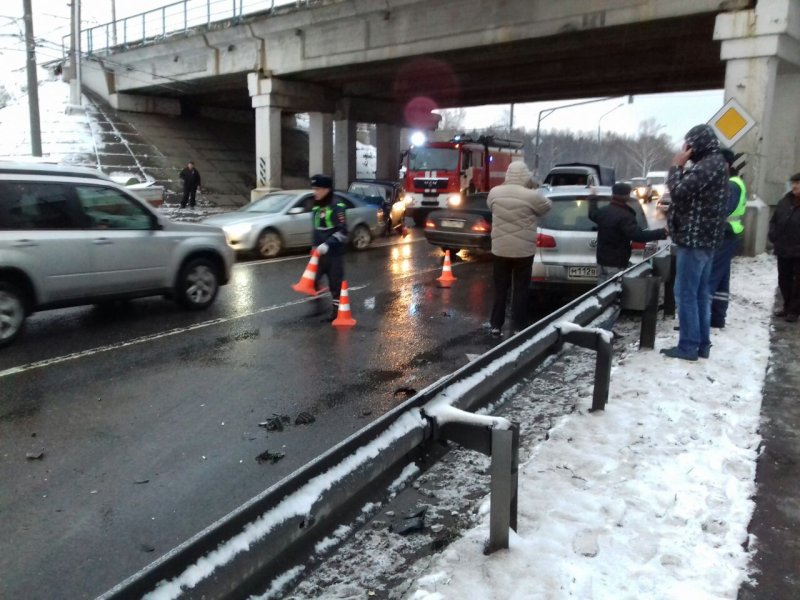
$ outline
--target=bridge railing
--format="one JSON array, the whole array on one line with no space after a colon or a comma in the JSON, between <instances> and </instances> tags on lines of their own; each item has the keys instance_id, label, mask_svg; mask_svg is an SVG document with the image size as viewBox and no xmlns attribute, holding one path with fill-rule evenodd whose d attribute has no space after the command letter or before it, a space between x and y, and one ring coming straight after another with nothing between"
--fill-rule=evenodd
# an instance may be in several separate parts
<instances>
[{"instance_id":1,"label":"bridge railing","mask_svg":"<svg viewBox=\"0 0 800 600\"><path fill-rule=\"evenodd\" d=\"M104 52L114 48L124 48L160 40L172 35L182 34L199 27L211 27L213 23L235 21L245 16L262 13L269 14L277 8L293 6L299 8L320 3L321 0L181 0L159 8L81 30L81 49L83 54L92 54ZM70 47L70 35L62 37L62 49L66 57Z\"/></svg>"}]
</instances>

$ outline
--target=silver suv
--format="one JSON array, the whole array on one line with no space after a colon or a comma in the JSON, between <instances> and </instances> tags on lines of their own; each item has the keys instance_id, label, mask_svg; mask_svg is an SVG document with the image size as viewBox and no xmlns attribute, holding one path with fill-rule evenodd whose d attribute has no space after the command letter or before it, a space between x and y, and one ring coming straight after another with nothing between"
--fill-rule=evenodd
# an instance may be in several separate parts
<instances>
[{"instance_id":1,"label":"silver suv","mask_svg":"<svg viewBox=\"0 0 800 600\"><path fill-rule=\"evenodd\" d=\"M0 346L9 344L19 333L28 314L45 309L105 302L116 299L160 295L171 297L188 309L203 309L213 302L220 286L228 282L235 255L227 245L223 232L217 227L172 222L158 215L143 201L95 170L40 164L0 163Z\"/></svg>"},{"instance_id":2,"label":"silver suv","mask_svg":"<svg viewBox=\"0 0 800 600\"><path fill-rule=\"evenodd\" d=\"M543 193L552 201L552 209L538 222L537 248L532 268L531 287L535 289L559 290L567 292L597 285L596 247L597 243L597 225L588 218L590 190L584 186L564 186L550 189L542 188ZM631 263L640 262L657 249L657 242L648 244L632 243ZM643 228L648 228L647 218L639 202L632 196L627 204L634 210L638 224ZM595 188L600 207L610 202L611 187L604 186Z\"/></svg>"}]
</instances>

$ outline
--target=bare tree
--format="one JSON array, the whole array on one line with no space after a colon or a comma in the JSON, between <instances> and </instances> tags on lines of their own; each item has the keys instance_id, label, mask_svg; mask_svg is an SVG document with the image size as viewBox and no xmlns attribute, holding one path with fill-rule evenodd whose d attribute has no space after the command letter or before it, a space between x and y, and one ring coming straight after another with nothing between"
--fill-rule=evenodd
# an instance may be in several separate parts
<instances>
[{"instance_id":1,"label":"bare tree","mask_svg":"<svg viewBox=\"0 0 800 600\"><path fill-rule=\"evenodd\" d=\"M464 108L455 108L451 109L441 109L436 112L441 115L441 119L439 123L438 129L444 131L448 130L457 131L462 131L464 128L464 124L466 116L466 112Z\"/></svg>"},{"instance_id":2,"label":"bare tree","mask_svg":"<svg viewBox=\"0 0 800 600\"><path fill-rule=\"evenodd\" d=\"M648 171L656 170L668 164L670 159L670 139L663 133L659 133L664 126L657 123L654 118L650 118L640 123L638 135L628 146L628 151L635 164L637 175L645 176Z\"/></svg>"}]
</instances>

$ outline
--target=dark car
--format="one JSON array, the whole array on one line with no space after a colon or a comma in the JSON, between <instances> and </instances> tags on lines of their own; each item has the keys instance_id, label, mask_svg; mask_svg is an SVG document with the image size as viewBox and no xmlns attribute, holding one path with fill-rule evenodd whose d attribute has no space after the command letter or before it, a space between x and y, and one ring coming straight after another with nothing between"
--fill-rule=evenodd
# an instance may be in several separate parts
<instances>
[{"instance_id":1,"label":"dark car","mask_svg":"<svg viewBox=\"0 0 800 600\"><path fill-rule=\"evenodd\" d=\"M401 183L396 181L375 179L356 179L350 185L347 192L365 202L383 210L384 214L384 233L388 235L394 233L405 234L405 212L404 189Z\"/></svg>"},{"instance_id":2,"label":"dark car","mask_svg":"<svg viewBox=\"0 0 800 600\"><path fill-rule=\"evenodd\" d=\"M429 243L448 249L454 253L463 248L470 248L486 250L491 249L491 228L492 216L487 204L488 192L467 195L464 201L454 206L441 210L435 210L428 215L424 230L425 236Z\"/></svg>"}]
</instances>

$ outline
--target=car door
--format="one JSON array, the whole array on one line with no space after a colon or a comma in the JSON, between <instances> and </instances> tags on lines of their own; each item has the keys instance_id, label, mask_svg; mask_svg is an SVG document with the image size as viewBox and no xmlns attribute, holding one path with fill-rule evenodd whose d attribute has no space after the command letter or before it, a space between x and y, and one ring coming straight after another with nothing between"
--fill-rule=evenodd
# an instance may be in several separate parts
<instances>
[{"instance_id":1,"label":"car door","mask_svg":"<svg viewBox=\"0 0 800 600\"><path fill-rule=\"evenodd\" d=\"M137 200L115 188L102 185L79 184L75 186L75 192L90 229L90 254L96 281L96 289L99 294L111 295L165 288L169 283L168 279L169 265L173 246L178 240L157 228L157 222L153 214Z\"/></svg>"},{"instance_id":2,"label":"car door","mask_svg":"<svg viewBox=\"0 0 800 600\"><path fill-rule=\"evenodd\" d=\"M312 239L313 223L311 213L314 202L314 198L311 192L300 197L293 203L290 206L285 217L285 238L289 246L294 247L310 247L312 243ZM302 209L302 211L295 214L287 214L293 209Z\"/></svg>"},{"instance_id":3,"label":"car door","mask_svg":"<svg viewBox=\"0 0 800 600\"><path fill-rule=\"evenodd\" d=\"M75 211L75 200L71 186L58 183L19 180L0 182L0 252L4 257L5 266L11 265L21 269L31 277L36 288L37 300L41 304L78 299L89 296L93 293L93 278L87 234L80 221L79 211Z\"/></svg>"}]
</instances>

